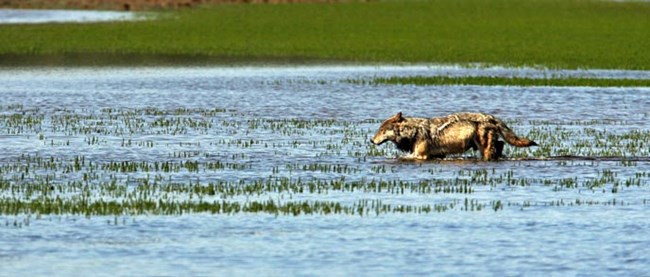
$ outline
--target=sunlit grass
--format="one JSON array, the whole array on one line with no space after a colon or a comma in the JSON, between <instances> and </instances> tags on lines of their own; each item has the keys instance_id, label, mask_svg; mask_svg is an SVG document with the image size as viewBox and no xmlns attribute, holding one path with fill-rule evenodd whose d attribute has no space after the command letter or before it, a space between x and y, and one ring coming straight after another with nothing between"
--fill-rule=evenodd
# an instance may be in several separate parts
<instances>
[{"instance_id":1,"label":"sunlit grass","mask_svg":"<svg viewBox=\"0 0 650 277\"><path fill-rule=\"evenodd\" d=\"M563 78L534 78L512 77L474 76L453 77L445 76L413 76L411 77L398 77L376 78L369 80L348 80L348 82L362 84L367 84L376 85L381 84L404 85L469 85L492 86L555 86L578 87L650 87L650 79L606 79L584 78L575 78L571 77Z\"/></svg>"},{"instance_id":2,"label":"sunlit grass","mask_svg":"<svg viewBox=\"0 0 650 277\"><path fill-rule=\"evenodd\" d=\"M381 120L311 119L289 118L267 119L246 116L234 121L232 109L151 108L131 109L107 108L92 112L85 110L60 110L55 113L15 104L0 106L0 133L52 150L47 152L6 155L0 164L0 216L58 215L97 216L172 215L200 213L228 215L260 213L281 216L318 215L378 216L388 214L432 214L451 211L490 212L539 206L550 207L632 205L647 205L647 199L621 201L616 199L617 194L648 187L650 174L645 168L650 158L650 131L634 129L622 130L618 127L629 125L625 120L532 121L509 123L521 135L537 141L541 146L530 148L505 147L505 161L489 163L467 155L443 161L419 162L395 162L396 153L392 145L374 146L367 141ZM541 164L550 170L565 170L572 167L594 167L595 171L587 176L522 174L519 168ZM520 187L546 190L545 198L526 200L500 199L494 192L515 189ZM250 158L258 153L280 153L273 156L300 156L305 150L314 155L309 158L272 160L271 164L256 162ZM131 157L116 156L98 157L94 151L95 147L144 154ZM575 199L563 199L566 191L585 192ZM209 140L195 140L189 134L210 134ZM609 162L617 169L598 169L595 164ZM621 168L639 168L635 173L621 173ZM5 226L26 224L15 220L6 220ZM218 133L231 133L228 137L215 138ZM415 173L420 177L414 178L404 171Z\"/></svg>"},{"instance_id":3,"label":"sunlit grass","mask_svg":"<svg viewBox=\"0 0 650 277\"><path fill-rule=\"evenodd\" d=\"M471 0L465 1L436 0L432 1L396 1L360 3L264 5L221 5L163 13L157 20L130 22L79 24L5 25L0 27L0 64L115 64L169 63L298 62L369 62L392 63L413 62L465 64L470 63L571 68L603 68L650 69L650 56L646 53L650 40L647 30L650 25L650 3L630 1L547 0L537 1L513 0Z\"/></svg>"}]
</instances>

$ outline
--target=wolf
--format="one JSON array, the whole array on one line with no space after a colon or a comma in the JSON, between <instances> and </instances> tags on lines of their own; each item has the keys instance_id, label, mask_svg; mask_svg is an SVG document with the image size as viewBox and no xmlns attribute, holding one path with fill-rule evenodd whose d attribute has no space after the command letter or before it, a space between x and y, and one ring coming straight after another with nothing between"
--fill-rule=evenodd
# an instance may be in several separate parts
<instances>
[{"instance_id":1,"label":"wolf","mask_svg":"<svg viewBox=\"0 0 650 277\"><path fill-rule=\"evenodd\" d=\"M373 144L380 145L387 141L392 141L399 150L412 153L414 159L425 160L439 158L443 158L448 155L463 153L470 149L479 150L484 161L496 160L502 156L503 142L498 140L501 136L506 142L517 147L527 147L537 145L534 141L519 137L501 120L492 115L481 113L456 113L443 117L428 118L404 117L401 112L385 120L371 140Z\"/></svg>"}]
</instances>

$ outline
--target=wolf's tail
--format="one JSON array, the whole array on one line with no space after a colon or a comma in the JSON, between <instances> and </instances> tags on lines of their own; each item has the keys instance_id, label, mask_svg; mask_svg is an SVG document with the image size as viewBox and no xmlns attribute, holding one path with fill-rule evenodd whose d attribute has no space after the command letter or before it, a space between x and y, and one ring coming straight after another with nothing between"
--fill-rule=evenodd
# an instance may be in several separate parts
<instances>
[{"instance_id":1,"label":"wolf's tail","mask_svg":"<svg viewBox=\"0 0 650 277\"><path fill-rule=\"evenodd\" d=\"M518 137L505 123L495 117L495 124L498 128L499 132L506 142L514 146L519 147L526 147L539 145L537 143L531 140L526 138Z\"/></svg>"}]
</instances>

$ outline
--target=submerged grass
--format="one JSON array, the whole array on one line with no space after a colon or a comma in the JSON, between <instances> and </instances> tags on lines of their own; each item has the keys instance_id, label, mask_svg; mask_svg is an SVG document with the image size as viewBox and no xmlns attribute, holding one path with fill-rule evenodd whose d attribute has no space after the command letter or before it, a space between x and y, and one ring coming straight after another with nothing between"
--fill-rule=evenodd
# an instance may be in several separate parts
<instances>
[{"instance_id":1,"label":"submerged grass","mask_svg":"<svg viewBox=\"0 0 650 277\"><path fill-rule=\"evenodd\" d=\"M518 66L526 65L568 68L599 68L650 69L650 55L646 54L650 39L646 31L650 23L650 3L627 1L542 0L538 1L512 0L470 0L466 1L434 0L430 1L396 1L361 3L276 5L221 5L163 13L156 20L133 22L74 24L6 25L0 27L0 64L131 63L200 63L329 61L338 62L376 62L479 63Z\"/></svg>"},{"instance_id":2,"label":"submerged grass","mask_svg":"<svg viewBox=\"0 0 650 277\"><path fill-rule=\"evenodd\" d=\"M398 77L376 78L369 80L347 80L351 83L377 85L383 84L402 85L417 85L421 86L430 85L469 85L492 86L556 86L579 87L650 87L650 79L605 79L583 78L535 78L513 77L475 76L452 77L448 76L413 76L411 77Z\"/></svg>"},{"instance_id":3,"label":"submerged grass","mask_svg":"<svg viewBox=\"0 0 650 277\"><path fill-rule=\"evenodd\" d=\"M619 194L645 192L650 181L648 169L650 131L624 128L631 124L625 121L602 120L557 122L547 121L516 122L517 133L541 143L537 148L505 148L507 157L538 159L534 161L508 161L504 163L483 163L470 156L444 162L419 163L394 161L395 151L392 145L376 147L366 141L381 122L376 120L314 119L287 118L269 119L237 115L236 111L228 109L152 108L125 109L107 108L96 111L59 109L52 111L15 104L0 106L0 135L19 150L26 145L40 150L26 153L8 148L0 160L0 216L52 215L107 216L140 215L175 215L191 213L227 214L262 213L277 215L339 215L370 216L397 213L432 213L452 211L496 212L512 208L574 206L647 205L647 199L616 198ZM536 199L509 197L501 200L501 192L520 188L543 191ZM582 156L584 159L546 159L554 156ZM612 161L588 160L589 157L620 157ZM529 167L540 169L540 174L531 174ZM596 167L599 162L608 162L608 166Z\"/></svg>"}]
</instances>

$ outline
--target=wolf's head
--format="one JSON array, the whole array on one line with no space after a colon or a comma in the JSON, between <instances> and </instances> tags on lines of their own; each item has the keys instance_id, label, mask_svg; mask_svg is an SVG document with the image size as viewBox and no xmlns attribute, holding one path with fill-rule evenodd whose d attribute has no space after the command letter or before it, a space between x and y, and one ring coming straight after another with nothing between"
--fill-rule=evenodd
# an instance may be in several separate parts
<instances>
[{"instance_id":1,"label":"wolf's head","mask_svg":"<svg viewBox=\"0 0 650 277\"><path fill-rule=\"evenodd\" d=\"M387 141L391 141L395 142L398 138L399 132L399 124L405 120L402 116L402 112L398 112L398 113L384 121L374 136L371 140L372 143L376 145L380 145Z\"/></svg>"}]
</instances>

